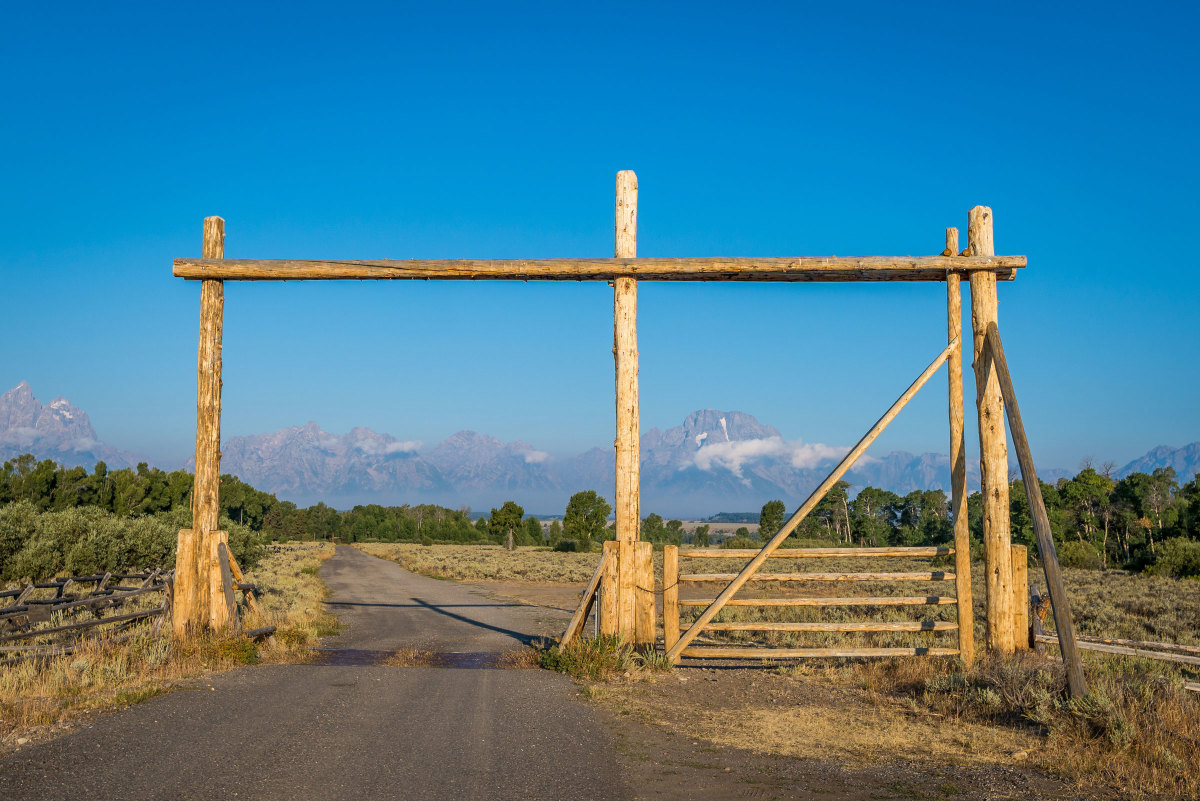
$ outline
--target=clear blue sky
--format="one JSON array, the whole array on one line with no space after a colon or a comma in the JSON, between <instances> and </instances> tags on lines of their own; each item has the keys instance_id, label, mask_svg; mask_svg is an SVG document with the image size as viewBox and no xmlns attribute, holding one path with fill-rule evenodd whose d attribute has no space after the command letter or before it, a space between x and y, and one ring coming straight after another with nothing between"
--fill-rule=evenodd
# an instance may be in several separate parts
<instances>
[{"instance_id":1,"label":"clear blue sky","mask_svg":"<svg viewBox=\"0 0 1200 801\"><path fill-rule=\"evenodd\" d=\"M1197 356L1197 17L1191 5L744 4L670 4L369 5L342 4L7 4L0 39L1 90L0 307L7 342L0 360L0 391L27 379L43 402L61 393L89 412L101 439L169 463L183 461L193 441L198 285L170 277L171 258L199 254L202 217L226 217L228 257L575 257L612 255L613 174L636 169L641 185L639 255L932 255L975 203L994 207L998 252L1029 255L1030 268L1001 290L1001 322L1034 450L1042 464L1074 468L1084 454L1122 462L1154 446L1200 440ZM564 454L612 442L611 290L603 284L393 283L227 285L224 434L253 434L314 420L337 434L357 424L430 444L464 427ZM945 343L943 285L646 285L640 288L642 427L675 425L693 408L743 409L795 439L850 445ZM937 379L872 450L946 451L945 378Z\"/></svg>"}]
</instances>

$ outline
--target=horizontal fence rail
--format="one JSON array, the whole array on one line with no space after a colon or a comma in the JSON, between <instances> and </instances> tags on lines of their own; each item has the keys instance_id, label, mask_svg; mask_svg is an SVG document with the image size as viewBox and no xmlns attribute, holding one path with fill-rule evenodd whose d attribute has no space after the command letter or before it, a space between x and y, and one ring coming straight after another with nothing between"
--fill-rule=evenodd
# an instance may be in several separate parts
<instances>
[{"instance_id":1,"label":"horizontal fence rail","mask_svg":"<svg viewBox=\"0 0 1200 801\"><path fill-rule=\"evenodd\" d=\"M785 606L905 606L930 605L949 605L958 603L955 596L883 596L879 597L849 596L843 597L762 598L758 599L733 598L726 602L726 606L756 606L760 607ZM679 599L679 606L706 607L716 599Z\"/></svg>"},{"instance_id":2,"label":"horizontal fence rail","mask_svg":"<svg viewBox=\"0 0 1200 801\"><path fill-rule=\"evenodd\" d=\"M172 275L188 279L249 280L499 280L600 281L628 277L643 281L853 282L862 281L907 281L944 282L949 273L993 272L999 280L1014 280L1017 270L1026 266L1026 256L938 256L916 257L624 258L573 259L325 260L175 258Z\"/></svg>"},{"instance_id":3,"label":"horizontal fence rail","mask_svg":"<svg viewBox=\"0 0 1200 801\"><path fill-rule=\"evenodd\" d=\"M0 597L13 598L13 603L0 607L0 665L12 664L21 660L70 654L91 642L118 643L134 637L133 627L145 621L154 621L155 632L170 611L173 573L154 570L141 573L107 573L98 575L63 577L4 591ZM53 598L33 597L50 590L54 591ZM138 585L126 586L120 582L139 581ZM159 593L162 597L157 603L152 596ZM89 590L82 589L89 584L94 586Z\"/></svg>"},{"instance_id":4,"label":"horizontal fence rail","mask_svg":"<svg viewBox=\"0 0 1200 801\"><path fill-rule=\"evenodd\" d=\"M947 556L955 553L954 548L942 546L917 546L915 547L874 547L782 548L769 554L767 558L826 558L885 557L892 556L913 558ZM760 549L722 549L714 550L680 549L679 554L680 558L753 558L760 553Z\"/></svg>"},{"instance_id":5,"label":"horizontal fence rail","mask_svg":"<svg viewBox=\"0 0 1200 801\"><path fill-rule=\"evenodd\" d=\"M732 573L688 573L680 571L680 560L748 559L761 555L759 549L681 549L668 545L664 552L664 640L668 650L685 635L743 633L818 634L886 634L902 633L957 634L960 625L955 621L936 620L784 621L752 620L692 622L689 626L679 617L682 608L710 608L714 598L679 598L679 591L684 586L709 583L727 584L741 575ZM905 647L788 647L707 641L688 645L678 653L683 658L752 660L912 656L951 656L960 653L956 647L919 646ZM727 598L724 607L761 608L899 607L904 606L943 607L959 603L953 595L924 595L880 596ZM822 582L861 582L955 581L954 572L935 570L930 571L754 573L744 583L761 582L782 587L785 583ZM926 559L954 556L954 548L946 546L919 546L915 547L840 547L779 549L767 555L768 559L843 559L876 558Z\"/></svg>"},{"instance_id":6,"label":"horizontal fence rail","mask_svg":"<svg viewBox=\"0 0 1200 801\"><path fill-rule=\"evenodd\" d=\"M842 573L756 573L746 581L751 582L773 581L777 582L834 581L953 581L956 574L943 571L927 572ZM678 580L682 582L729 582L736 578L739 574L727 573L713 574L689 574L681 575Z\"/></svg>"}]
</instances>

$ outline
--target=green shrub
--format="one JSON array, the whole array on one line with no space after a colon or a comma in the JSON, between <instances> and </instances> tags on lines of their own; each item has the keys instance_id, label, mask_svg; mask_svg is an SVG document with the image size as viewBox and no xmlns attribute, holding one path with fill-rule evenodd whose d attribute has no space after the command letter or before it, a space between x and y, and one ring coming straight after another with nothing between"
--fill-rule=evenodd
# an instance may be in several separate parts
<instances>
[{"instance_id":1,"label":"green shrub","mask_svg":"<svg viewBox=\"0 0 1200 801\"><path fill-rule=\"evenodd\" d=\"M1160 546L1152 569L1154 573L1179 578L1200 576L1200 541L1189 540L1182 538L1174 538L1163 542Z\"/></svg>"},{"instance_id":2,"label":"green shrub","mask_svg":"<svg viewBox=\"0 0 1200 801\"><path fill-rule=\"evenodd\" d=\"M1069 541L1059 545L1056 549L1060 563L1063 567L1099 570L1103 564L1101 556L1097 549L1089 543L1074 541Z\"/></svg>"},{"instance_id":3,"label":"green shrub","mask_svg":"<svg viewBox=\"0 0 1200 801\"><path fill-rule=\"evenodd\" d=\"M575 540L561 540L554 544L553 550L556 552L573 553L578 550L577 543Z\"/></svg>"},{"instance_id":4,"label":"green shrub","mask_svg":"<svg viewBox=\"0 0 1200 801\"><path fill-rule=\"evenodd\" d=\"M42 580L60 574L84 575L108 572L132 572L150 568L170 568L174 566L178 529L190 527L190 514L185 510L151 516L123 517L98 507L85 506L41 513L27 500L0 506L0 581ZM261 535L224 518L220 523L228 533L230 550L243 568L249 569L257 563L263 552Z\"/></svg>"}]
</instances>

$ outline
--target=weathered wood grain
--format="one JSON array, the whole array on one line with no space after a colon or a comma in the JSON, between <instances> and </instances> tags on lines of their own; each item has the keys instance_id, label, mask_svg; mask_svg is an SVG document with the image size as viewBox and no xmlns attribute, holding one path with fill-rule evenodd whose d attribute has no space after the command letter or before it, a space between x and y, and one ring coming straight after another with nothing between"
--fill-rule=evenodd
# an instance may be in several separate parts
<instances>
[{"instance_id":1,"label":"weathered wood grain","mask_svg":"<svg viewBox=\"0 0 1200 801\"><path fill-rule=\"evenodd\" d=\"M679 572L679 558L680 550L677 546L669 544L664 546L663 557L663 615L664 649L670 649L678 639L680 635Z\"/></svg>"},{"instance_id":2,"label":"weathered wood grain","mask_svg":"<svg viewBox=\"0 0 1200 801\"><path fill-rule=\"evenodd\" d=\"M745 581L761 582L766 581L783 582L826 581L951 581L955 579L955 573L942 571L929 572L873 572L851 573L768 573L756 572ZM688 583L700 583L728 581L738 578L741 574L727 573L714 573L712 574L681 574L678 581Z\"/></svg>"},{"instance_id":3,"label":"weathered wood grain","mask_svg":"<svg viewBox=\"0 0 1200 801\"><path fill-rule=\"evenodd\" d=\"M943 546L915 546L911 547L874 547L782 548L769 554L769 558L832 558L905 557L912 558L946 556L954 553L954 549ZM750 558L760 554L760 549L717 549L713 550L681 549L678 555L683 558Z\"/></svg>"},{"instance_id":4,"label":"weathered wood grain","mask_svg":"<svg viewBox=\"0 0 1200 801\"><path fill-rule=\"evenodd\" d=\"M959 654L956 648L917 647L913 648L785 648L751 647L697 646L683 649L682 656L706 659L778 659L835 657L840 658L865 657L933 656L953 656Z\"/></svg>"},{"instance_id":5,"label":"weathered wood grain","mask_svg":"<svg viewBox=\"0 0 1200 801\"><path fill-rule=\"evenodd\" d=\"M948 383L948 409L950 444L951 490L951 512L954 528L956 587L960 655L966 664L971 665L974 659L974 634L969 525L967 507L963 382L961 297L961 277L956 273L948 273L946 278L947 300L947 339L958 343L947 361ZM958 244L958 229L949 227L946 232L946 255L956 255Z\"/></svg>"},{"instance_id":6,"label":"weathered wood grain","mask_svg":"<svg viewBox=\"0 0 1200 801\"><path fill-rule=\"evenodd\" d=\"M869 281L942 282L950 271L964 274L983 270L1003 281L1015 280L1016 271L1028 265L1026 256L949 257L939 256L912 257L762 257L594 258L407 260L336 260L175 258L172 275L186 279L247 280L507 280L530 281L612 281L621 276L647 281L853 282Z\"/></svg>"},{"instance_id":7,"label":"weathered wood grain","mask_svg":"<svg viewBox=\"0 0 1200 801\"><path fill-rule=\"evenodd\" d=\"M919 632L923 631L940 632L957 630L957 623L945 621L895 621L893 622L753 622L709 623L704 627L704 631L774 631L797 632Z\"/></svg>"},{"instance_id":8,"label":"weathered wood grain","mask_svg":"<svg viewBox=\"0 0 1200 801\"><path fill-rule=\"evenodd\" d=\"M886 596L878 597L856 596L830 597L773 598L751 599L734 598L727 601L725 606L768 607L788 607L879 606L942 605L956 604L956 598L951 596L934 596ZM709 606L715 599L681 599L678 605L687 607Z\"/></svg>"},{"instance_id":9,"label":"weathered wood grain","mask_svg":"<svg viewBox=\"0 0 1200 801\"><path fill-rule=\"evenodd\" d=\"M986 631L989 650L1002 654L1010 654L1015 650L1013 608L1007 443L1001 390L985 342L988 326L997 321L998 309L995 274L982 272L970 273L971 301L980 457L986 580ZM985 257L994 253L992 209L982 206L970 209L967 252L973 257Z\"/></svg>"}]
</instances>

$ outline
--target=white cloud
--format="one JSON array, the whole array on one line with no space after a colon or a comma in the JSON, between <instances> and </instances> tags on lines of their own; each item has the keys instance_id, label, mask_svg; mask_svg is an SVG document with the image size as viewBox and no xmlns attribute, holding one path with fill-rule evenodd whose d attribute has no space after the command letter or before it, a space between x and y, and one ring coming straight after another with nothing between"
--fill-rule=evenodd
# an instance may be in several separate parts
<instances>
[{"instance_id":1,"label":"white cloud","mask_svg":"<svg viewBox=\"0 0 1200 801\"><path fill-rule=\"evenodd\" d=\"M376 456L400 453L414 453L418 451L423 443L419 441L405 441L383 442L376 440L365 440L355 443L355 448L364 453Z\"/></svg>"},{"instance_id":2,"label":"white cloud","mask_svg":"<svg viewBox=\"0 0 1200 801\"><path fill-rule=\"evenodd\" d=\"M743 469L747 464L768 460L787 460L794 468L803 469L813 467L823 462L843 455L849 449L817 443L805 443L799 440L786 441L781 436L757 439L722 442L706 444L693 454L691 463L682 465L681 469L694 465L701 470L707 471L717 468L725 468L741 479Z\"/></svg>"},{"instance_id":3,"label":"white cloud","mask_svg":"<svg viewBox=\"0 0 1200 801\"><path fill-rule=\"evenodd\" d=\"M542 451L533 450L525 453L524 458L525 463L530 464L536 464L544 462L549 458L549 453Z\"/></svg>"}]
</instances>

